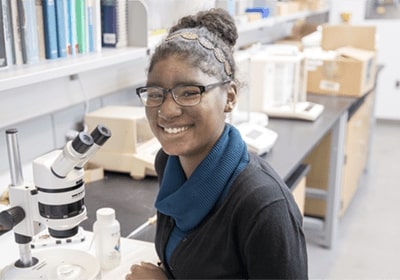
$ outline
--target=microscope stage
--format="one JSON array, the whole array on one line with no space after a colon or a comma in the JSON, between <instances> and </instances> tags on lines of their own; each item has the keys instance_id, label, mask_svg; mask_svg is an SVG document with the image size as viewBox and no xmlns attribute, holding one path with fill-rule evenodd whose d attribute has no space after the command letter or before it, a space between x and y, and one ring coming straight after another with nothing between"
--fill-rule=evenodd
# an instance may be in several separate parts
<instances>
[{"instance_id":1,"label":"microscope stage","mask_svg":"<svg viewBox=\"0 0 400 280\"><path fill-rule=\"evenodd\" d=\"M100 266L98 260L92 255L81 250L60 248L53 249L45 249L33 253L33 255L38 261L36 264L30 267L22 268L16 267L14 263L4 268L0 275L0 279L47 279L100 279Z\"/></svg>"}]
</instances>

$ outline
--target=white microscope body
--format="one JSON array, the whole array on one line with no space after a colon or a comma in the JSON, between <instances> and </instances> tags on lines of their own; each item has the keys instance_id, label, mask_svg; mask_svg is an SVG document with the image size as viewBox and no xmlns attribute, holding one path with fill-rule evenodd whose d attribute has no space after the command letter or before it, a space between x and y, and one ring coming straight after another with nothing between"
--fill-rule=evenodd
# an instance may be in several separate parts
<instances>
[{"instance_id":1,"label":"white microscope body","mask_svg":"<svg viewBox=\"0 0 400 280\"><path fill-rule=\"evenodd\" d=\"M59 239L70 238L78 233L79 225L87 216L84 200L85 195L83 166L108 139L112 134L105 126L98 125L90 135L83 131L73 140L68 142L62 150L56 150L35 159L33 163L33 177L34 185L27 185L23 182L18 150L18 146L15 129L7 130L7 140L10 163L11 178L12 182L9 188L10 204L11 208L0 213L0 225L9 229L13 228L16 242L19 246L20 259L4 269L0 275L0 279L19 279L25 275L31 278L43 279L43 277L57 278L69 276L77 276L85 278L93 278L89 275L97 274L87 270L83 267L68 262L76 262L75 258L91 258L92 256L85 252L81 251L72 252L67 250L63 254L59 249L49 257L45 250L37 252L36 256L31 256L31 242L33 237L47 227L50 236ZM98 270L97 265L94 270Z\"/></svg>"}]
</instances>

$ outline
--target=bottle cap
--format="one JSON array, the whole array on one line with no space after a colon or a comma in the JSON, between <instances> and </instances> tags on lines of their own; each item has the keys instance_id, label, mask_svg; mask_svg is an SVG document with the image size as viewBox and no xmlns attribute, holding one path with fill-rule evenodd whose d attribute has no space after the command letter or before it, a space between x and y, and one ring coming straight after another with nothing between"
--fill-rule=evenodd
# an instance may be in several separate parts
<instances>
[{"instance_id":1,"label":"bottle cap","mask_svg":"<svg viewBox=\"0 0 400 280\"><path fill-rule=\"evenodd\" d=\"M98 221L105 222L111 222L115 220L115 210L112 208L107 207L105 208L101 208L96 211L96 217Z\"/></svg>"}]
</instances>

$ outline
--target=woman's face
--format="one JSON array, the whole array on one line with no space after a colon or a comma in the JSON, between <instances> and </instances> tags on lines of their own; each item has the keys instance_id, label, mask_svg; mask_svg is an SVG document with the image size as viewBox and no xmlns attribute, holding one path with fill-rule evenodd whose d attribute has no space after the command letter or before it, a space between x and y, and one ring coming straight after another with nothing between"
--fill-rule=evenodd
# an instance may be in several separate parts
<instances>
[{"instance_id":1,"label":"woman's face","mask_svg":"<svg viewBox=\"0 0 400 280\"><path fill-rule=\"evenodd\" d=\"M225 117L225 111L227 107L227 98L232 94L227 94L228 85L213 88L203 93L200 103L194 106L186 107L177 104L173 99L170 93L167 93L163 104L157 107L146 107L146 114L153 132L167 154L199 159L200 160L206 156L218 139L224 129ZM216 77L208 75L201 71L199 67L194 67L184 60L174 56L158 61L154 66L148 77L147 85L160 87L170 89L182 84L189 85L205 85L220 82Z\"/></svg>"}]
</instances>

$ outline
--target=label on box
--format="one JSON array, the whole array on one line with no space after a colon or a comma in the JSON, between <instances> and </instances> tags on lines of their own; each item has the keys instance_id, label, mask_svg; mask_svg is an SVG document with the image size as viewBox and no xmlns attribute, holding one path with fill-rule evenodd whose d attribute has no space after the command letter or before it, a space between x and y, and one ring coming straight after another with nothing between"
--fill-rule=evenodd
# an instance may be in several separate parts
<instances>
[{"instance_id":1,"label":"label on box","mask_svg":"<svg viewBox=\"0 0 400 280\"><path fill-rule=\"evenodd\" d=\"M321 80L319 84L319 88L326 91L337 92L340 90L340 83L326 80Z\"/></svg>"}]
</instances>

